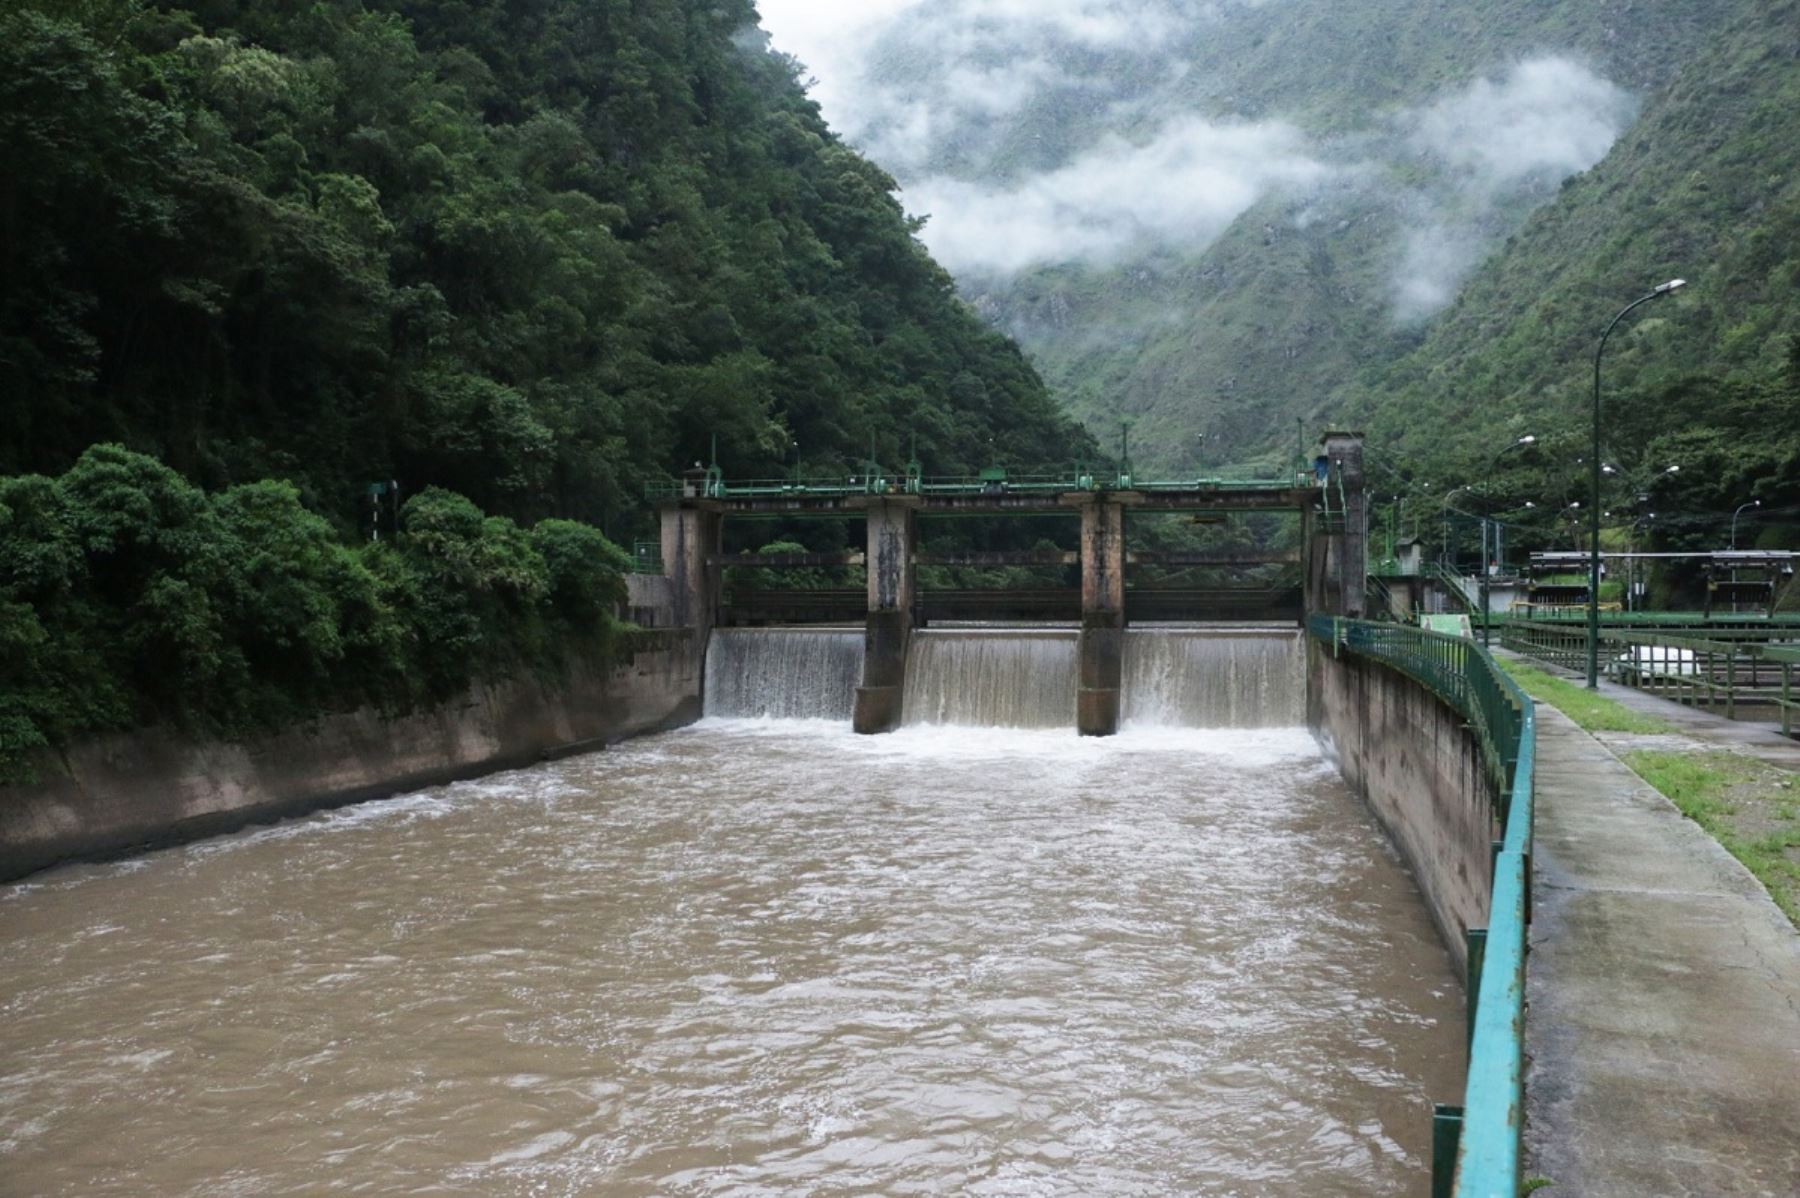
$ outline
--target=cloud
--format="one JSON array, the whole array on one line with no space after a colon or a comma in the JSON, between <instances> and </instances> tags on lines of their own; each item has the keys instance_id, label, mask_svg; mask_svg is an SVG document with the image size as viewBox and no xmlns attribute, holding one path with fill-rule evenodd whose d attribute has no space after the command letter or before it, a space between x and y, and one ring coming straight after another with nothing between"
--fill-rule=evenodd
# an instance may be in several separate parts
<instances>
[{"instance_id":1,"label":"cloud","mask_svg":"<svg viewBox=\"0 0 1800 1198\"><path fill-rule=\"evenodd\" d=\"M1497 79L1480 79L1461 91L1402 118L1408 147L1441 173L1422 193L1392 278L1394 317L1403 324L1425 318L1449 305L1506 223L1505 212L1532 207L1566 177L1587 169L1602 159L1636 114L1636 99L1578 62L1556 55L1520 61Z\"/></svg>"},{"instance_id":2,"label":"cloud","mask_svg":"<svg viewBox=\"0 0 1800 1198\"><path fill-rule=\"evenodd\" d=\"M1481 247L1479 239L1442 224L1432 224L1421 228L1409 229L1404 236L1401 262L1393 280L1393 316L1400 323L1411 323L1435 313L1453 301L1461 284L1478 261Z\"/></svg>"},{"instance_id":3,"label":"cloud","mask_svg":"<svg viewBox=\"0 0 1800 1198\"><path fill-rule=\"evenodd\" d=\"M908 207L931 218L924 235L933 252L952 270L1006 275L1043 263L1071 261L1104 262L1157 246L1204 247L1273 187L1314 184L1332 171L1309 153L1302 133L1284 123L1219 124L1189 116L1164 124L1150 140L1137 145L1115 135L1058 169L1034 175L1007 189L945 177L928 178L908 187Z\"/></svg>"},{"instance_id":4,"label":"cloud","mask_svg":"<svg viewBox=\"0 0 1800 1198\"><path fill-rule=\"evenodd\" d=\"M1502 185L1538 176L1562 178L1586 169L1600 160L1635 115L1635 102L1629 94L1574 60L1550 55L1517 63L1501 80L1483 79L1417 114L1412 139L1415 146L1455 169L1484 182Z\"/></svg>"},{"instance_id":5,"label":"cloud","mask_svg":"<svg viewBox=\"0 0 1800 1198\"><path fill-rule=\"evenodd\" d=\"M1636 115L1633 97L1573 58L1548 53L1521 61L1411 110L1368 117L1359 130L1316 141L1280 119L1230 120L1194 112L1191 96L1210 94L1190 51L1211 27L1278 0L758 0L775 47L802 60L816 80L812 92L835 129L898 178L907 210L931 218L920 236L951 271L992 281L1033 267L1068 262L1107 264L1155 253L1194 256L1258 201L1274 193L1315 190L1326 181L1400 214L1389 281L1393 315L1402 322L1425 318L1449 303L1482 257L1564 178L1596 164Z\"/></svg>"}]
</instances>

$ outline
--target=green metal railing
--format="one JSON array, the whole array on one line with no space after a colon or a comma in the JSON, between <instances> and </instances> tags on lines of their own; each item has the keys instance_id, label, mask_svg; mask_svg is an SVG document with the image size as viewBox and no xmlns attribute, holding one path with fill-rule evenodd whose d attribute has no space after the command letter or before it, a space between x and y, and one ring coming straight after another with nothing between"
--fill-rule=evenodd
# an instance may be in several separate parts
<instances>
[{"instance_id":1,"label":"green metal railing","mask_svg":"<svg viewBox=\"0 0 1800 1198\"><path fill-rule=\"evenodd\" d=\"M1706 630L1704 635L1671 634L1615 626L1602 629L1599 637L1605 673L1616 681L1671 700L1737 717L1740 707L1774 708L1784 735L1793 736L1800 725L1800 644L1790 640L1800 629L1768 627L1757 637L1744 630ZM1507 648L1537 660L1579 672L1586 666L1586 630L1568 623L1512 619L1501 628L1501 643Z\"/></svg>"},{"instance_id":2,"label":"green metal railing","mask_svg":"<svg viewBox=\"0 0 1800 1198\"><path fill-rule=\"evenodd\" d=\"M640 541L634 542L632 553L632 573L659 575L664 573L664 566L660 541Z\"/></svg>"},{"instance_id":3,"label":"green metal railing","mask_svg":"<svg viewBox=\"0 0 1800 1198\"><path fill-rule=\"evenodd\" d=\"M1493 790L1500 837L1494 847L1488 928L1469 930L1470 1051L1463 1105L1439 1107L1434 1118L1433 1196L1464 1198L1517 1198L1521 1185L1521 1135L1524 1106L1523 1073L1524 988L1535 759L1535 718L1531 702L1485 651L1470 640L1398 625L1314 615L1308 619L1309 633L1336 654L1347 652L1387 665L1425 686L1467 720L1479 743Z\"/></svg>"},{"instance_id":4,"label":"green metal railing","mask_svg":"<svg viewBox=\"0 0 1800 1198\"><path fill-rule=\"evenodd\" d=\"M1480 615L1478 602L1471 597L1463 585L1463 576L1439 563L1433 562L1427 566L1427 577L1437 582L1446 595L1455 603L1462 613L1478 620Z\"/></svg>"},{"instance_id":5,"label":"green metal railing","mask_svg":"<svg viewBox=\"0 0 1800 1198\"><path fill-rule=\"evenodd\" d=\"M1078 468L1066 474L1011 475L995 470L974 476L925 477L910 469L902 472L877 471L831 478L727 480L715 473L698 485L704 498L839 498L868 494L955 496L1054 494L1075 491L1119 491L1159 492L1293 490L1293 479L1231 479L1205 476L1190 479L1140 480ZM652 503L683 498L685 483L673 480L646 484L645 496Z\"/></svg>"}]
</instances>

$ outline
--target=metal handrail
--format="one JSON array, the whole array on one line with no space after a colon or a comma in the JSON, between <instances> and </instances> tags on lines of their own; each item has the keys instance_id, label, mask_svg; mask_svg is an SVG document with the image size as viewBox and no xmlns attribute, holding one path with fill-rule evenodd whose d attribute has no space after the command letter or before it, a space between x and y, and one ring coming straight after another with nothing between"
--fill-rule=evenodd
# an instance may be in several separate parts
<instances>
[{"instance_id":1,"label":"metal handrail","mask_svg":"<svg viewBox=\"0 0 1800 1198\"><path fill-rule=\"evenodd\" d=\"M1724 629L1705 629L1706 636L1637 631L1629 627L1603 628L1598 639L1610 674L1619 682L1675 701L1716 708L1722 704L1727 718L1735 718L1740 705L1774 707L1783 734L1792 736L1800 722L1800 690L1796 690L1796 676L1800 674L1800 644L1758 642ZM1514 619L1502 632L1503 645L1521 654L1554 665L1579 669L1585 657L1587 629L1568 624Z\"/></svg>"},{"instance_id":2,"label":"metal handrail","mask_svg":"<svg viewBox=\"0 0 1800 1198\"><path fill-rule=\"evenodd\" d=\"M965 476L918 477L909 473L889 474L884 472L845 478L710 480L704 485L705 498L812 497L844 497L867 494L962 495L1005 494L1042 494L1082 491L1179 492L1204 490L1225 492L1293 489L1291 480L1204 478L1156 480L1111 479L1092 473L1011 476L1004 478ZM645 500L657 502L684 498L686 483L664 481L645 484Z\"/></svg>"},{"instance_id":3,"label":"metal handrail","mask_svg":"<svg viewBox=\"0 0 1800 1198\"><path fill-rule=\"evenodd\" d=\"M1453 1174L1434 1165L1434 1178L1449 1178L1450 1193L1460 1198L1517 1198L1522 1178L1524 986L1535 759L1535 716L1532 703L1483 648L1466 639L1394 624L1313 615L1308 621L1309 633L1336 652L1348 651L1394 668L1432 691L1467 720L1477 737L1495 793L1502 836L1494 860L1488 924L1480 957L1470 955L1475 997L1466 1087L1460 1113L1448 1115L1456 1142Z\"/></svg>"}]
</instances>

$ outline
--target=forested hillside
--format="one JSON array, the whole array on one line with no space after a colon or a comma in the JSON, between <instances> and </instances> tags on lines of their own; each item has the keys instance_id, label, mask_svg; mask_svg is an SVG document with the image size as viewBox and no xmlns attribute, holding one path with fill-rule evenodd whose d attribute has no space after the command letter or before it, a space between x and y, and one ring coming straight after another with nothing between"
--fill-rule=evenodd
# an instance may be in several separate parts
<instances>
[{"instance_id":1,"label":"forested hillside","mask_svg":"<svg viewBox=\"0 0 1800 1198\"><path fill-rule=\"evenodd\" d=\"M1607 461L1646 484L1641 514L1658 509L1659 541L1716 548L1737 504L1761 501L1747 526L1751 534L1800 519L1800 3L1770 0L1723 29L1598 166L1575 179L1481 270L1413 352L1366 374L1348 406L1400 466L1440 477L1479 476L1478 462L1515 435L1562 435L1561 450L1525 455L1490 486L1500 505L1579 496L1575 459L1585 453L1593 352L1600 328L1617 310L1663 280L1685 277L1689 287L1636 313L1608 345L1605 364Z\"/></svg>"},{"instance_id":2,"label":"forested hillside","mask_svg":"<svg viewBox=\"0 0 1800 1198\"><path fill-rule=\"evenodd\" d=\"M953 297L951 280L921 250L882 170L841 145L756 30L751 0L195 2L49 1L8 6L0 31L0 473L65 470L88 444L112 440L152 454L206 488L268 476L296 480L306 503L348 525L367 481L397 479L406 493L437 484L519 519L561 514L625 530L644 482L705 453L714 433L730 472L778 472L800 461L832 472L869 451L900 461L913 434L933 470L962 470L996 454L1027 465L1067 457L1075 442L1030 367Z\"/></svg>"},{"instance_id":3,"label":"forested hillside","mask_svg":"<svg viewBox=\"0 0 1800 1198\"><path fill-rule=\"evenodd\" d=\"M898 172L968 295L997 326L1017 336L1056 392L1103 437L1126 416L1160 465L1187 466L1292 452L1294 418L1329 409L1360 370L1404 353L1485 256L1557 193L1561 179L1599 159L1614 136L1747 4L1746 0L1506 0L1419 5L1408 0L1288 0L1275 4L1196 4L1173 0L1046 6L1006 28L1021 44L1005 49L995 37L960 55L951 37L1006 21L1004 5L945 0L943 10L971 14L962 26L923 8L896 22L867 55L871 83L885 90L859 139ZM981 207L1003 218L989 240L1001 247L1042 213L1050 235L1012 259L985 251L966 214ZM913 161L904 160L913 123L931 134ZM959 98L982 87L990 103ZM1116 17L1117 36L1098 28Z\"/></svg>"},{"instance_id":4,"label":"forested hillside","mask_svg":"<svg viewBox=\"0 0 1800 1198\"><path fill-rule=\"evenodd\" d=\"M1012 344L979 321L919 244L884 172L842 145L757 30L751 0L242 0L160 5L130 0L16 0L0 13L0 781L24 770L29 751L105 731L165 722L205 735L250 733L357 706L397 710L443 700L482 678L556 670L613 645L627 559L595 526L621 539L654 526L641 486L711 452L736 476L804 469L837 475L871 450L897 465L913 445L934 472L1064 462L1089 446ZM369 484L393 482L383 523L379 544L368 525Z\"/></svg>"}]
</instances>

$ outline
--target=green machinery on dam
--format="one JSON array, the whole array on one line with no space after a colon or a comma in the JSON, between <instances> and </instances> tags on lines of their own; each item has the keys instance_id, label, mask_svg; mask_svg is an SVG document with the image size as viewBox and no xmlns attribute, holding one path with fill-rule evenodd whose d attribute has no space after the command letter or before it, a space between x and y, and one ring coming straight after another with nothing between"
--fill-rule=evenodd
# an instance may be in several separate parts
<instances>
[{"instance_id":1,"label":"green machinery on dam","mask_svg":"<svg viewBox=\"0 0 1800 1198\"><path fill-rule=\"evenodd\" d=\"M716 467L691 469L678 484L652 490L661 518L661 556L672 618L702 639L719 622L802 622L819 618L860 621L865 627L863 665L854 708L854 727L863 734L890 731L901 723L908 644L914 629L936 614L958 618L1063 618L1079 623L1076 727L1084 735L1111 735L1120 726L1123 632L1131 620L1263 620L1298 625L1308 613L1360 617L1365 611L1367 520L1361 433L1327 433L1318 469L1283 479L1136 479L1127 462L1109 476L1078 467L1065 476L1014 478L997 469L969 478L927 478L916 461L894 476L872 463L845 480L740 482L728 481ZM1058 513L1079 521L1079 588L1005 597L971 594L935 613L917 588L916 567L926 564L1051 564L1041 552L994 552L943 559L920 554L918 524L921 516L1001 517ZM1299 551L1215 553L1134 553L1128 541L1127 513L1222 515L1281 513L1297 516L1301 531ZM859 554L724 554L721 534L728 519L759 517L862 518L866 527L866 550ZM760 609L722 608L721 570L727 565L803 566L864 565L867 578L865 592L759 595ZM1301 566L1302 584L1289 590L1128 591L1125 578L1131 565L1244 565L1289 561Z\"/></svg>"}]
</instances>

